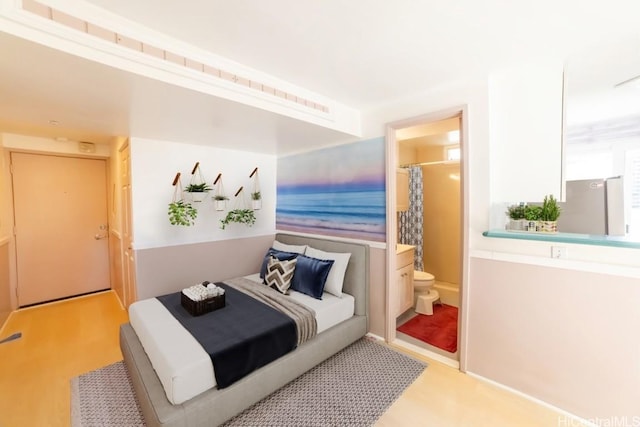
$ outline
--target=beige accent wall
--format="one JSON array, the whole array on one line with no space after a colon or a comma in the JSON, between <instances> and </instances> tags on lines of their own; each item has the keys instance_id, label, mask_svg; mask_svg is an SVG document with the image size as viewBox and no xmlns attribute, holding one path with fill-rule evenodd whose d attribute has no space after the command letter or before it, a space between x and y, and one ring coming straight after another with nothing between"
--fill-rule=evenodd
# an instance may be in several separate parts
<instances>
[{"instance_id":1,"label":"beige accent wall","mask_svg":"<svg viewBox=\"0 0 640 427\"><path fill-rule=\"evenodd\" d=\"M416 151L418 162L430 162L441 161L445 160L445 146L441 145L425 145L418 147Z\"/></svg>"},{"instance_id":2,"label":"beige accent wall","mask_svg":"<svg viewBox=\"0 0 640 427\"><path fill-rule=\"evenodd\" d=\"M442 164L422 166L424 191L423 210L423 253L424 269L435 276L437 281L443 281L459 285L461 281L461 255L461 232L460 169L459 164Z\"/></svg>"},{"instance_id":3,"label":"beige accent wall","mask_svg":"<svg viewBox=\"0 0 640 427\"><path fill-rule=\"evenodd\" d=\"M384 338L385 326L385 315L386 293L385 285L386 283L386 250L372 247L370 247L369 258L370 256L370 276L369 305L369 332Z\"/></svg>"},{"instance_id":4,"label":"beige accent wall","mask_svg":"<svg viewBox=\"0 0 640 427\"><path fill-rule=\"evenodd\" d=\"M401 141L398 145L398 166L410 164L413 164L417 162L417 152L416 148L408 144L403 144Z\"/></svg>"},{"instance_id":5,"label":"beige accent wall","mask_svg":"<svg viewBox=\"0 0 640 427\"><path fill-rule=\"evenodd\" d=\"M141 249L136 251L137 285L137 295L139 300L178 291L186 287L206 280L214 282L255 273L259 271L264 255L275 239L275 234L228 240Z\"/></svg>"},{"instance_id":6,"label":"beige accent wall","mask_svg":"<svg viewBox=\"0 0 640 427\"><path fill-rule=\"evenodd\" d=\"M242 276L258 272L265 253L273 242L275 234L256 237L146 249L136 251L138 298L143 299L174 292L204 280L219 281L234 277ZM384 337L385 313L385 293L386 249L370 248L370 281L369 304L370 311L369 332Z\"/></svg>"},{"instance_id":7,"label":"beige accent wall","mask_svg":"<svg viewBox=\"0 0 640 427\"><path fill-rule=\"evenodd\" d=\"M638 307L640 288L637 278L610 275L478 258L472 258L468 313L467 370L517 390L587 419L638 416L640 397L640 318Z\"/></svg>"}]
</instances>

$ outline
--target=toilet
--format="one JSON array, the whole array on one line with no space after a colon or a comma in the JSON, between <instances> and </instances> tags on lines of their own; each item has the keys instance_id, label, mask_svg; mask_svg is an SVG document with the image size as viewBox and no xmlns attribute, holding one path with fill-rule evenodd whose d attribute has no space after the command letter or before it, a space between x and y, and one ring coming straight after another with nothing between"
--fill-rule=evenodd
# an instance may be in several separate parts
<instances>
[{"instance_id":1,"label":"toilet","mask_svg":"<svg viewBox=\"0 0 640 427\"><path fill-rule=\"evenodd\" d=\"M433 303L439 300L439 294L437 290L432 289L435 282L435 277L429 273L421 271L414 271L414 300L415 312L420 314L431 315L433 314Z\"/></svg>"}]
</instances>

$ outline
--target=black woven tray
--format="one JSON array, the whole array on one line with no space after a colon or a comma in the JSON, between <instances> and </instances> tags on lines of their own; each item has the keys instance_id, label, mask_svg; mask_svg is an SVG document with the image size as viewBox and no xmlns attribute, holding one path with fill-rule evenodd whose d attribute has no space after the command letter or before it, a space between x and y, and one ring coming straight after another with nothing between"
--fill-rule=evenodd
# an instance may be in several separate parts
<instances>
[{"instance_id":1,"label":"black woven tray","mask_svg":"<svg viewBox=\"0 0 640 427\"><path fill-rule=\"evenodd\" d=\"M195 316L199 316L212 311L216 310L225 306L225 294L217 296L201 301L193 301L183 293L181 293L181 304L191 315Z\"/></svg>"}]
</instances>

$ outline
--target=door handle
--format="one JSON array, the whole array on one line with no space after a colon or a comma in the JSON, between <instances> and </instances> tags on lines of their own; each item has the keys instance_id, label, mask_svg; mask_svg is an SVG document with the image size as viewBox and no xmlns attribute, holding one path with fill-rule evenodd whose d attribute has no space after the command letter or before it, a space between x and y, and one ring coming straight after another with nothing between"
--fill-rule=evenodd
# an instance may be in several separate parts
<instances>
[{"instance_id":1,"label":"door handle","mask_svg":"<svg viewBox=\"0 0 640 427\"><path fill-rule=\"evenodd\" d=\"M101 240L106 238L108 236L105 234L96 234L94 237L95 240Z\"/></svg>"}]
</instances>

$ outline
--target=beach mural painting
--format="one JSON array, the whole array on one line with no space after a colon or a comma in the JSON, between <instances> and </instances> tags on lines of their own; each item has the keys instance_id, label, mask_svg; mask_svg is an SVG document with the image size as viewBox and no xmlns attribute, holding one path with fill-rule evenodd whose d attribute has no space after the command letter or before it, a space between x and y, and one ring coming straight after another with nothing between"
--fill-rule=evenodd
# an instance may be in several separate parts
<instances>
[{"instance_id":1,"label":"beach mural painting","mask_svg":"<svg viewBox=\"0 0 640 427\"><path fill-rule=\"evenodd\" d=\"M302 154L285 157L278 160L277 183L276 229L280 230L293 231L383 242L386 238L385 227L385 156L384 138L376 138L355 143L328 148Z\"/></svg>"}]
</instances>

